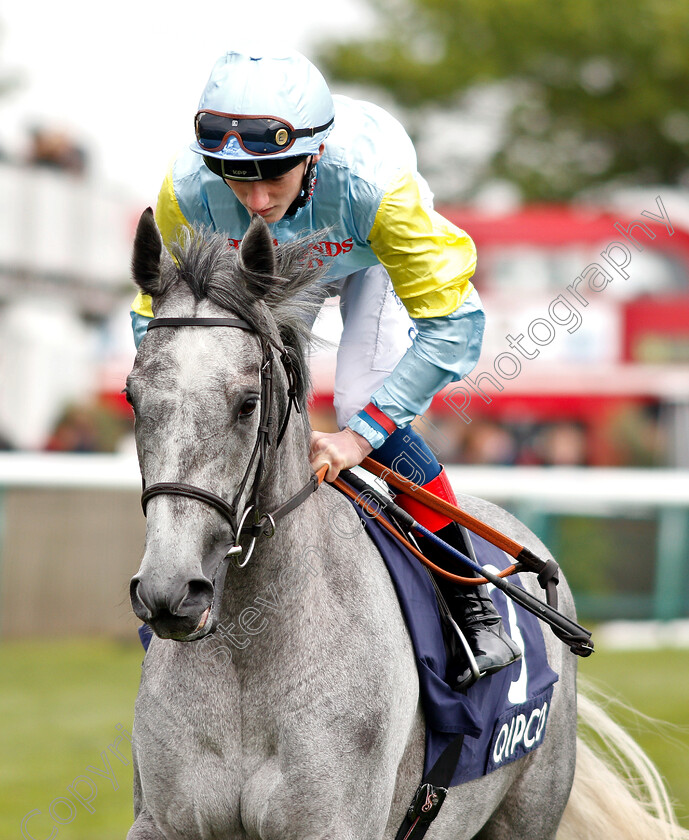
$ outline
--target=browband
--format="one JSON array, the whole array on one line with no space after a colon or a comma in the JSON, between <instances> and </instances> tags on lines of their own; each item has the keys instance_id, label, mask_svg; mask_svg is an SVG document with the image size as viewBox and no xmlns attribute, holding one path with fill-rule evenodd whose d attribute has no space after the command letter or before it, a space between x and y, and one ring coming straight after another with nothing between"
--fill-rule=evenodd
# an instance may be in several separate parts
<instances>
[{"instance_id":1,"label":"browband","mask_svg":"<svg viewBox=\"0 0 689 840\"><path fill-rule=\"evenodd\" d=\"M148 322L147 330L158 327L194 326L224 326L238 328L253 332L254 328L247 322L241 319L236 318L190 317L172 317L168 318L154 318Z\"/></svg>"}]
</instances>

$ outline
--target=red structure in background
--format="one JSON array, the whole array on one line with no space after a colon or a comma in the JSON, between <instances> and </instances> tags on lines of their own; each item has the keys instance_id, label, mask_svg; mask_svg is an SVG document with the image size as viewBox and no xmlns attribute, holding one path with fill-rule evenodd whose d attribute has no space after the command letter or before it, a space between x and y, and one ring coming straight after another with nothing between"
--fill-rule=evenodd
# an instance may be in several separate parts
<instances>
[{"instance_id":1,"label":"red structure in background","mask_svg":"<svg viewBox=\"0 0 689 840\"><path fill-rule=\"evenodd\" d=\"M671 217L674 233L669 238L666 225L661 222L661 210L651 202L648 209L658 217L658 221L640 215L635 218L626 214L600 210L594 207L571 205L530 205L506 214L483 213L467 208L447 206L437 208L439 212L459 227L470 232L480 251L482 246L490 246L528 243L542 247L568 246L574 243L588 243L593 245L621 238L621 234L615 226L618 222L626 228L634 221L642 223L656 235L655 248L661 244L682 253L684 260L689 256L689 231L680 229ZM654 245L654 241L637 229L635 235L642 244Z\"/></svg>"},{"instance_id":2,"label":"red structure in background","mask_svg":"<svg viewBox=\"0 0 689 840\"><path fill-rule=\"evenodd\" d=\"M601 294L588 294L589 305L579 310L584 321L604 311L605 317L596 326L597 331L610 334L598 353L587 347L572 350L567 358L525 362L518 378L501 382L502 391L490 386L472 394L469 424L441 394L430 409L440 429L448 426L458 443L457 460L488 463L578 463L591 465L668 464L676 463L676 423L685 421L674 410L689 403L689 232L662 214L660 205L647 208L658 220L648 216L631 217L584 207L532 206L504 215L488 215L461 208L445 207L439 211L473 236L480 260L475 279L490 320L513 320L522 332L534 310L543 315L548 302L565 292L578 274L597 261L616 279ZM617 241L628 249L637 272L625 281L602 258L602 252ZM494 447L472 448L473 424L493 432ZM513 269L520 260L528 267L521 274ZM484 352L476 372L486 369ZM520 282L510 284L509 277L513 272ZM493 350L509 349L504 341Z\"/></svg>"},{"instance_id":3,"label":"red structure in background","mask_svg":"<svg viewBox=\"0 0 689 840\"><path fill-rule=\"evenodd\" d=\"M623 361L628 362L646 361L657 363L682 363L689 364L689 294L660 297L643 297L627 303L624 308L625 325L624 338Z\"/></svg>"}]
</instances>

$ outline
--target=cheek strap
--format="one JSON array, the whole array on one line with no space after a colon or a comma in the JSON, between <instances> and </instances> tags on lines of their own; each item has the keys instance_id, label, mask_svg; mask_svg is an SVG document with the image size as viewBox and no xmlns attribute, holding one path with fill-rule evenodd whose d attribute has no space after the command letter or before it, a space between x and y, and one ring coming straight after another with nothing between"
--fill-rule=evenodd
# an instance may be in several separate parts
<instances>
[{"instance_id":1,"label":"cheek strap","mask_svg":"<svg viewBox=\"0 0 689 840\"><path fill-rule=\"evenodd\" d=\"M285 215L292 216L301 208L305 206L311 200L317 179L316 174L316 165L313 161L313 156L308 161L302 182L300 193L288 209Z\"/></svg>"}]
</instances>

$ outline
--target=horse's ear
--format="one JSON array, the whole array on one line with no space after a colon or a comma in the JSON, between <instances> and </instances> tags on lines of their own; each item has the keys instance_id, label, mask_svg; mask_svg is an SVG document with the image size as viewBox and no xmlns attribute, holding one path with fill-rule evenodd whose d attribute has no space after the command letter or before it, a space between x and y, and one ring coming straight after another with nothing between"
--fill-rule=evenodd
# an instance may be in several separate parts
<instances>
[{"instance_id":1,"label":"horse's ear","mask_svg":"<svg viewBox=\"0 0 689 840\"><path fill-rule=\"evenodd\" d=\"M144 294L155 296L161 291L161 263L163 255L163 244L161 236L156 224L152 209L148 207L141 215L135 235L131 265L133 278L136 283Z\"/></svg>"},{"instance_id":2,"label":"horse's ear","mask_svg":"<svg viewBox=\"0 0 689 840\"><path fill-rule=\"evenodd\" d=\"M248 287L257 297L262 298L270 291L273 284L272 279L276 275L277 264L272 237L268 226L262 218L255 214L242 241L239 254L241 265L244 270Z\"/></svg>"}]
</instances>

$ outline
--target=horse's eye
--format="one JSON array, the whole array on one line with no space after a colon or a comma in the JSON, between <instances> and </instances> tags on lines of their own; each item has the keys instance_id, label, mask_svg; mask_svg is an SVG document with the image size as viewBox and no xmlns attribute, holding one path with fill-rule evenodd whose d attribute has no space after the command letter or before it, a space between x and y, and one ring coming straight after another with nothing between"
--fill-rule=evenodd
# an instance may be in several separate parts
<instances>
[{"instance_id":1,"label":"horse's eye","mask_svg":"<svg viewBox=\"0 0 689 840\"><path fill-rule=\"evenodd\" d=\"M258 404L258 397L249 397L244 401L240 407L238 415L240 417L247 417L251 416L254 412Z\"/></svg>"}]
</instances>

